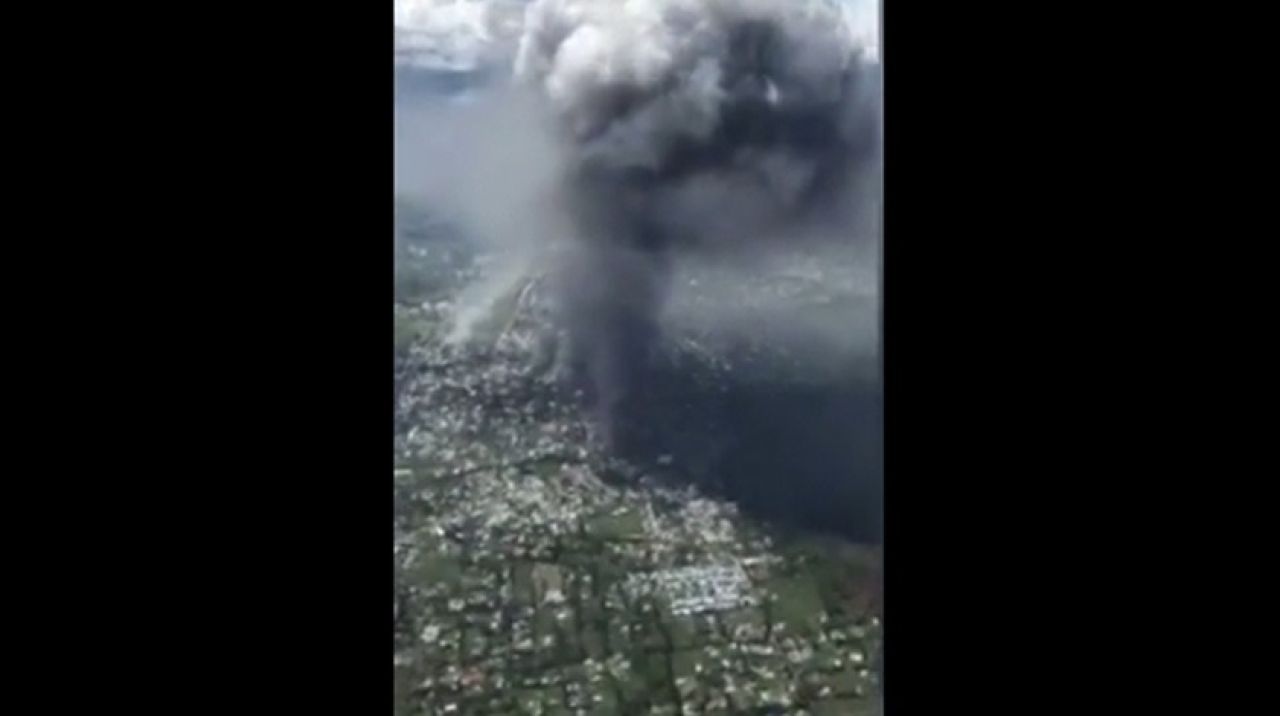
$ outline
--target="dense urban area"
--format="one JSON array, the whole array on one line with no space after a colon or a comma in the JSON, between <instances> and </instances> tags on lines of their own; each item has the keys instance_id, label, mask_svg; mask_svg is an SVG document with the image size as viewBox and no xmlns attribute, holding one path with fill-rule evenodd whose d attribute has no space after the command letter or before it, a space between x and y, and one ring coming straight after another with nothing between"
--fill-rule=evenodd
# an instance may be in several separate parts
<instances>
[{"instance_id":1,"label":"dense urban area","mask_svg":"<svg viewBox=\"0 0 1280 716\"><path fill-rule=\"evenodd\" d=\"M395 571L395 693L397 714L880 714L880 563L878 547L775 524L752 513L717 489L717 479L699 475L711 458L678 447L640 459L622 461L597 451L590 424L554 379L545 350L546 315L539 311L536 282L523 282L500 301L469 342L448 341L462 288L485 276L488 263L442 225L398 206L396 257ZM710 381L724 368L706 344L690 337L671 341L681 360L699 364ZM696 442L712 451L710 432Z\"/></svg>"}]
</instances>

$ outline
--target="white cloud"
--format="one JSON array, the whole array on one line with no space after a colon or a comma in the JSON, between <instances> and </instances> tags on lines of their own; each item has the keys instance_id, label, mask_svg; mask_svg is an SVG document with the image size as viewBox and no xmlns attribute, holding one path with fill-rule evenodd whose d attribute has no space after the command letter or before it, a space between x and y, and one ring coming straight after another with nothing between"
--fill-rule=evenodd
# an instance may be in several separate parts
<instances>
[{"instance_id":1,"label":"white cloud","mask_svg":"<svg viewBox=\"0 0 1280 716\"><path fill-rule=\"evenodd\" d=\"M522 25L525 0L395 0L394 13L396 59L398 64L414 67L437 70L469 71L507 62Z\"/></svg>"},{"instance_id":2,"label":"white cloud","mask_svg":"<svg viewBox=\"0 0 1280 716\"><path fill-rule=\"evenodd\" d=\"M867 50L868 56L879 59L879 46L880 0L841 0L841 4L846 21L858 42Z\"/></svg>"}]
</instances>

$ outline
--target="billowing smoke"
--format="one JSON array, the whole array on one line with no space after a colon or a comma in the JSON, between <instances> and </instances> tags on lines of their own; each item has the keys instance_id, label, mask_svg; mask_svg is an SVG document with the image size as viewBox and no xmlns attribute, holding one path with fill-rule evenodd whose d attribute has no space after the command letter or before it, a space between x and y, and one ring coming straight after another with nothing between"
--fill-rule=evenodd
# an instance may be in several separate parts
<instances>
[{"instance_id":1,"label":"billowing smoke","mask_svg":"<svg viewBox=\"0 0 1280 716\"><path fill-rule=\"evenodd\" d=\"M644 392L645 361L654 345L672 263L695 253L739 257L807 241L855 241L867 218L866 177L874 173L879 151L879 65L858 41L845 8L820 0L534 0L527 12L515 63L516 80L533 89L550 116L561 149L558 205L569 218L573 242L567 259L559 263L559 294L574 367L610 428Z\"/></svg>"}]
</instances>

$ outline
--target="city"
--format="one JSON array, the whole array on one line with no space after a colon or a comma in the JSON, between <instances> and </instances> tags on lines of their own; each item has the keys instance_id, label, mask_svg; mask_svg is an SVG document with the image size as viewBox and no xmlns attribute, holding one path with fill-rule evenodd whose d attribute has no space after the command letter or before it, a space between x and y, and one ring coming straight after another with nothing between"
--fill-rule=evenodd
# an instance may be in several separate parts
<instances>
[{"instance_id":1,"label":"city","mask_svg":"<svg viewBox=\"0 0 1280 716\"><path fill-rule=\"evenodd\" d=\"M881 626L874 590L876 558L852 546L819 550L743 514L734 503L674 477L681 466L669 454L643 466L604 457L592 448L591 429L538 365L539 314L521 299L485 338L463 345L451 344L442 330L456 308L447 289L428 299L398 302L395 512L397 712L412 714L861 714L880 713L877 661Z\"/></svg>"}]
</instances>

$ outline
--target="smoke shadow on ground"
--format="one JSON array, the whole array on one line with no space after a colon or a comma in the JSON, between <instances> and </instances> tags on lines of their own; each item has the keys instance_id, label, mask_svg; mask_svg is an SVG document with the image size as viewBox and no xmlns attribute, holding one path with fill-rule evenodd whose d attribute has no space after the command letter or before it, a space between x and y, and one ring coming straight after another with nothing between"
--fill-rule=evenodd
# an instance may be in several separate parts
<instances>
[{"instance_id":1,"label":"smoke shadow on ground","mask_svg":"<svg viewBox=\"0 0 1280 716\"><path fill-rule=\"evenodd\" d=\"M721 479L728 495L750 511L785 522L794 522L811 529L838 533L855 540L880 543L882 532L882 425L879 394L857 385L796 387L760 385L738 386L730 392L727 419L734 445L723 465Z\"/></svg>"},{"instance_id":2,"label":"smoke shadow on ground","mask_svg":"<svg viewBox=\"0 0 1280 716\"><path fill-rule=\"evenodd\" d=\"M857 377L805 382L783 376L709 376L668 364L650 373L646 385L649 397L642 411L643 434L626 447L626 457L643 464L670 466L661 471L669 480L698 482L699 486L735 501L746 513L782 525L835 534L859 542L881 544L883 531L883 427L882 392L875 381Z\"/></svg>"}]
</instances>

